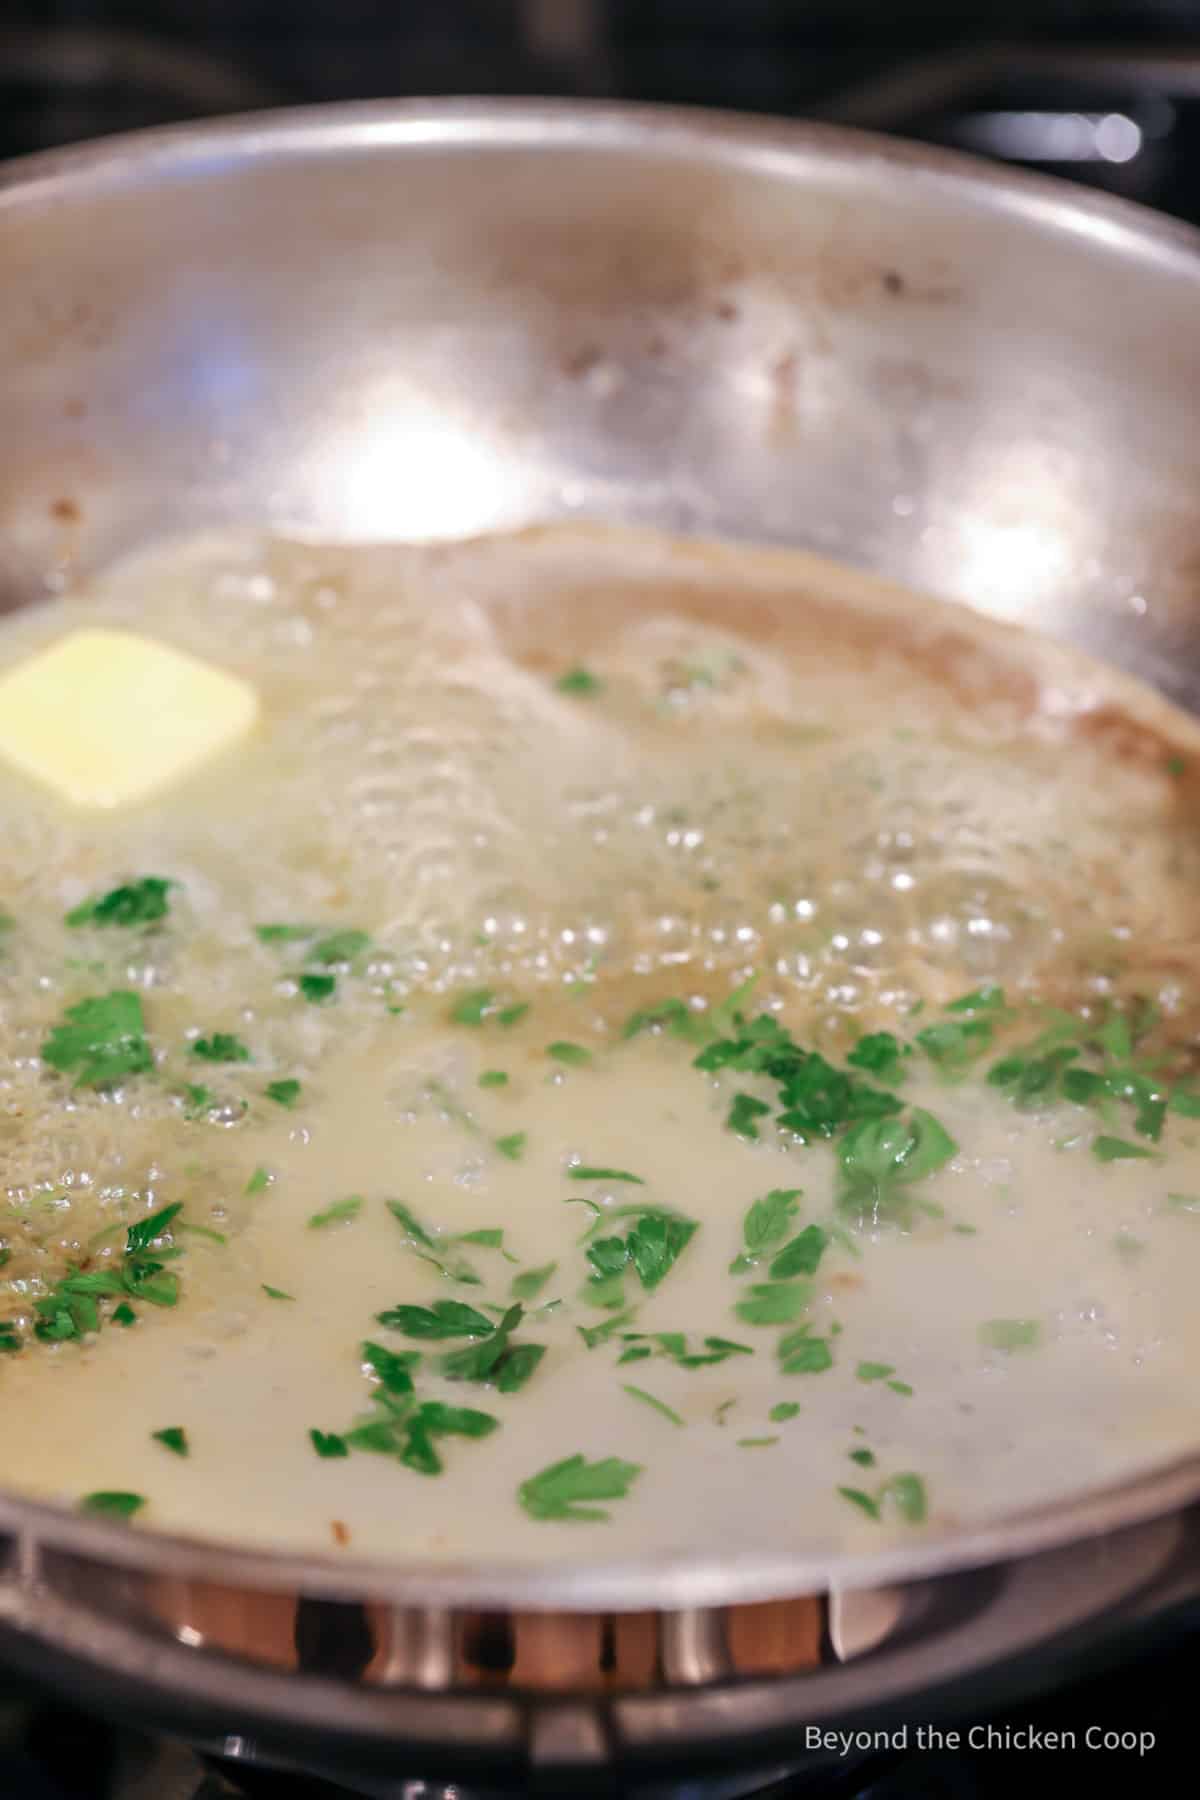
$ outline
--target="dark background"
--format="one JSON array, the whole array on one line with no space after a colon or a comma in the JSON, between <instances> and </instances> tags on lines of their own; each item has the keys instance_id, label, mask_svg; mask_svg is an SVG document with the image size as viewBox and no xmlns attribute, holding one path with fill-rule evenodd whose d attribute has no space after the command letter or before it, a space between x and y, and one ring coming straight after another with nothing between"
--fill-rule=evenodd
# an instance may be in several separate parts
<instances>
[{"instance_id":1,"label":"dark background","mask_svg":"<svg viewBox=\"0 0 1200 1800\"><path fill-rule=\"evenodd\" d=\"M970 149L1089 182L1200 223L1200 0L0 0L0 158L135 127L277 105L403 95L508 93L657 100L837 119Z\"/></svg>"}]
</instances>

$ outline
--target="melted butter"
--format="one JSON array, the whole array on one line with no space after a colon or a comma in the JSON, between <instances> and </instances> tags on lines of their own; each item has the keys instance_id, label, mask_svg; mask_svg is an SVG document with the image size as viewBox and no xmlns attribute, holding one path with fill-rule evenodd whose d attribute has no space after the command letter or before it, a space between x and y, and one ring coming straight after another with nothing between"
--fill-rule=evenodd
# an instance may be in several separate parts
<instances>
[{"instance_id":1,"label":"melted butter","mask_svg":"<svg viewBox=\"0 0 1200 1800\"><path fill-rule=\"evenodd\" d=\"M101 828L0 777L11 834L0 870L6 912L0 1129L8 1173L10 1311L113 1226L177 1199L228 1242L188 1241L181 1303L80 1346L37 1346L3 1361L7 1484L69 1502L93 1488L143 1492L148 1525L265 1544L328 1549L335 1519L360 1553L507 1557L878 1544L882 1532L837 1493L919 1471L937 1529L1063 1496L1195 1448L1189 1380L1200 1342L1192 1297L1200 1221L1166 1196L1200 1192L1200 1127L1172 1118L1162 1162L1098 1163L1088 1148L1096 1120L1072 1107L1021 1115L975 1077L950 1086L917 1057L903 1095L937 1114L962 1151L919 1192L943 1212L833 1241L805 1316L834 1349L831 1370L784 1377L774 1329L747 1325L734 1310L752 1276L731 1276L746 1208L770 1188L802 1188L796 1226L835 1217L835 1155L771 1133L749 1144L723 1127L731 1092L771 1092L751 1079L703 1076L676 1039L619 1036L627 1012L671 993L712 1000L758 969L755 1003L779 1008L800 1041L837 1056L858 1034L989 979L1017 994L1072 1006L1139 992L1160 1001L1170 1055L1187 1064L1199 848L1186 785L1166 765L1190 728L1119 678L808 559L700 550L644 538L564 532L437 551L327 551L285 544L229 543L158 553L6 626L3 661L81 621L127 623L232 666L259 686L267 728L235 762ZM617 1367L618 1340L588 1351L576 1329L607 1317L584 1297L587 1210L573 1195L612 1209L645 1199L699 1221L697 1236L653 1295L626 1281L637 1330L731 1337L754 1352L693 1371L656 1356ZM369 1397L359 1345L364 1338L427 1351L421 1396L484 1408L502 1422L486 1441L443 1440L444 1476L427 1479L381 1456L317 1460L307 1432L346 1430ZM373 1321L381 1309L448 1296L504 1305L516 1270L558 1263L520 1338L548 1351L520 1394L445 1382L431 1367L447 1345L415 1346ZM111 1095L71 1094L36 1062L47 1029L76 998L118 986L141 989L161 1074ZM573 1452L639 1462L644 1471L604 1525L568 1529L530 1520L515 1501L519 1482ZM367 928L374 944L324 1007L296 996L304 951L263 947L252 927L274 919ZM60 917L86 893L147 872L180 882L169 927L160 934L64 933ZM454 1290L406 1245L387 1198L446 1235L499 1227L516 1262L469 1247L480 1286ZM449 1025L449 995L482 984L531 1008L517 1027ZM253 1048L253 1065L209 1068L188 1055L190 1035L233 1029ZM983 1348L979 1327L995 1318L1036 1321L1040 1347L1011 1353ZM578 1162L636 1171L646 1187L570 1181ZM212 1084L215 1112L189 1121L177 1096L184 1080ZM313 1230L311 1216L352 1193L364 1197L357 1219ZM558 1067L545 1046L566 1038L594 1051L588 1068ZM266 1080L303 1080L294 1113L264 1100ZM598 692L561 693L555 679L577 664L596 673ZM184 1425L192 1455L173 1458L149 1434ZM857 1375L861 1362L887 1363L911 1395ZM676 1411L681 1427L623 1391L628 1382ZM490 1067L510 1074L505 1088L478 1088ZM519 1161L494 1145L523 1132Z\"/></svg>"}]
</instances>

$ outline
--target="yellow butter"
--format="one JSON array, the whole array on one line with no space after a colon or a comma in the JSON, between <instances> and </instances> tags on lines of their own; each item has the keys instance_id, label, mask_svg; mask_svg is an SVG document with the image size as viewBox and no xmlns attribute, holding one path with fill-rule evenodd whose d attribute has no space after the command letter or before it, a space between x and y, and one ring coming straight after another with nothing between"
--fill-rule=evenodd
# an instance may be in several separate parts
<instances>
[{"instance_id":1,"label":"yellow butter","mask_svg":"<svg viewBox=\"0 0 1200 1800\"><path fill-rule=\"evenodd\" d=\"M255 723L259 711L256 691L246 682L178 650L131 633L105 629L83 629L72 633L0 677L0 757L79 807L111 809L142 800L192 772L242 738Z\"/></svg>"}]
</instances>

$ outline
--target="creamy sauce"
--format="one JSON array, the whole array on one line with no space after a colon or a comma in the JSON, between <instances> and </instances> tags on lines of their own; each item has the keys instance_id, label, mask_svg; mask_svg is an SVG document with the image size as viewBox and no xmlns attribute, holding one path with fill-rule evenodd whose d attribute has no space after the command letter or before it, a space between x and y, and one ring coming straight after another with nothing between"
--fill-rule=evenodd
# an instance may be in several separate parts
<instances>
[{"instance_id":1,"label":"creamy sauce","mask_svg":"<svg viewBox=\"0 0 1200 1800\"><path fill-rule=\"evenodd\" d=\"M7 1423L0 1480L71 1505L95 1489L143 1495L145 1525L266 1545L443 1558L869 1547L914 1529L891 1483L919 1475L930 1530L948 1529L1108 1482L1195 1448L1200 1121L1168 1113L1160 1142L1137 1134L1129 1106L1016 1108L984 1075L1006 1050L1036 1037L1046 1004L1099 1017L1140 997L1161 1010L1138 1052L1185 1085L1191 1074L1200 852L1189 725L1132 684L1059 651L807 558L699 548L636 535L557 530L449 549L333 550L250 540L170 548L5 624L0 667L83 621L133 625L254 680L266 721L253 741L168 797L96 824L3 772L0 1103L7 1204L0 1304L24 1339L0 1364ZM892 1214L860 1220L840 1197L836 1147L802 1143L764 1116L757 1140L726 1128L734 1094L776 1102L764 1076L693 1068L700 1047L660 1029L622 1036L633 1009L681 997L698 1020L753 974L746 1013L769 1012L840 1067L861 1033L889 1029L908 1042L966 988L1002 983L1009 1003L983 1056L953 1081L918 1048L897 1092L936 1117L958 1147ZM72 1265L113 1268L128 1224L172 1203L223 1241L178 1233L180 1300L70 1343L33 1342L31 1306ZM422 1353L417 1398L482 1410L499 1423L484 1437L439 1437L443 1473L427 1476L385 1455L316 1456L309 1431L345 1435L372 1410L363 1340ZM375 1319L397 1305L509 1305L514 1278L552 1263L514 1336L546 1352L519 1392L444 1378L438 1360L473 1340L421 1341ZM139 991L158 1068L109 1092L73 1088L37 1054L67 1006L117 988ZM611 1321L580 1242L597 1207L624 1233L641 1204L680 1213L699 1227L657 1287L624 1275L628 1320L590 1349L579 1334ZM566 1524L529 1515L518 1487L574 1453L640 1466L600 1521ZM786 1325L748 1322L744 1304L777 1250L810 1223L828 1233L806 1306ZM174 880L169 917L154 931L63 927L63 915L87 896L150 873ZM274 921L369 933L323 1005L297 991L312 939L262 944L253 928ZM756 1269L733 1272L748 1207L775 1189L800 1190L792 1223ZM479 1280L456 1285L418 1255L386 1202L396 1199ZM625 1333L715 1336L749 1348L699 1368ZM829 1347L829 1367L784 1374L778 1344L801 1323ZM237 1033L252 1061L206 1064L189 1045L213 1031ZM451 1018L464 993L494 994L478 1025ZM1099 1132L1151 1154L1102 1163ZM571 1177L579 1165L635 1172L643 1184ZM176 1457L150 1434L183 1426L191 1454ZM311 1218L353 1195L356 1213L314 1228ZM284 1078L302 1083L291 1110L265 1095ZM501 1229L503 1249L448 1239ZM547 1054L564 1040L590 1053L584 1064Z\"/></svg>"}]
</instances>

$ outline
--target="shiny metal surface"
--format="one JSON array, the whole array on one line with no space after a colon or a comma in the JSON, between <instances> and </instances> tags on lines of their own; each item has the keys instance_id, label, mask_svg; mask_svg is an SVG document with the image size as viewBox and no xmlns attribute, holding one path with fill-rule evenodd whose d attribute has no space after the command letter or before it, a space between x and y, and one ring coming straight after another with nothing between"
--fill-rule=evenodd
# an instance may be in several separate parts
<instances>
[{"instance_id":1,"label":"shiny metal surface","mask_svg":"<svg viewBox=\"0 0 1200 1800\"><path fill-rule=\"evenodd\" d=\"M142 135L19 163L0 174L0 604L22 604L151 537L239 521L356 539L454 536L574 513L803 544L1053 633L1134 669L1183 701L1200 706L1200 239L1186 228L1060 187L847 132L652 110L485 103L386 105L267 116ZM735 1617L789 1596L899 1586L1084 1539L1090 1585L1063 1630L1112 1611L1095 1570L1127 1566L1112 1534L1200 1496L1200 1457L1109 1493L864 1561L821 1564L742 1552L702 1565L667 1560L546 1570L489 1563L415 1568L242 1553L138 1533L0 1496L0 1633L9 1647L161 1705L329 1731L378 1744L412 1733L482 1755L602 1766L620 1744L650 1751L781 1730L789 1718L861 1704L854 1664L822 1670L816 1601L764 1632ZM1044 1634L1063 1589L1059 1563L1037 1557L1046 1592L953 1641L923 1613L927 1659L895 1651L894 1691L1007 1654ZM339 1665L311 1673L298 1647L298 1612L342 1602ZM465 1671L476 1666L559 1702L535 1713ZM842 1619L845 1643L878 1637L879 1608ZM640 1694L596 1706L638 1667ZM887 1655L875 1647L868 1682L887 1689Z\"/></svg>"}]
</instances>

